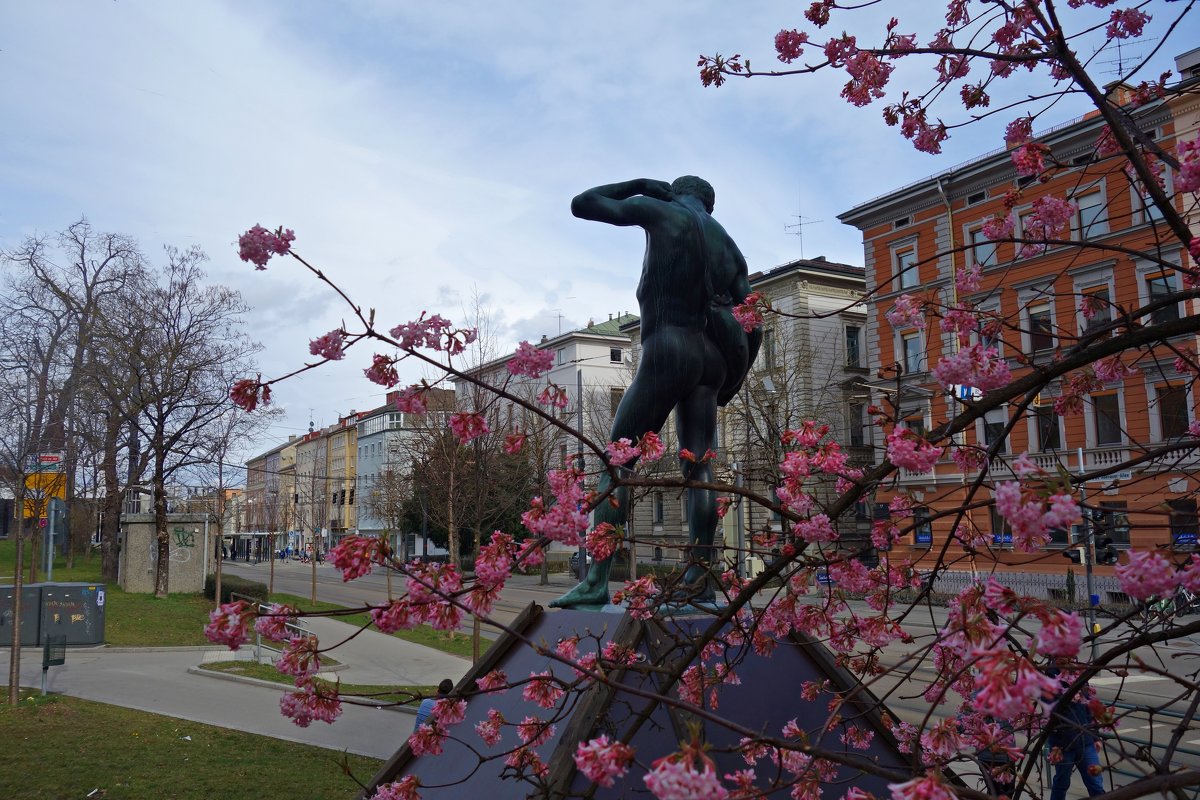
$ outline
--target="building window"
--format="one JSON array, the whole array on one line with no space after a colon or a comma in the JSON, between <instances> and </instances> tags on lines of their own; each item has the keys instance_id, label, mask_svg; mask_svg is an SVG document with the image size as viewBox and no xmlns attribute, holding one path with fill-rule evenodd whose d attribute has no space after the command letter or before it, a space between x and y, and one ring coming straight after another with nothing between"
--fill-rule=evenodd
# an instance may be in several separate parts
<instances>
[{"instance_id":1,"label":"building window","mask_svg":"<svg viewBox=\"0 0 1200 800\"><path fill-rule=\"evenodd\" d=\"M1121 444L1123 440L1120 412L1119 395L1114 393L1096 394L1091 396L1093 411L1093 438L1095 445L1099 446Z\"/></svg>"},{"instance_id":2,"label":"building window","mask_svg":"<svg viewBox=\"0 0 1200 800\"><path fill-rule=\"evenodd\" d=\"M1170 508L1169 522L1172 545L1192 548L1196 547L1200 533L1200 516L1197 511L1197 501L1193 498L1182 498L1167 501Z\"/></svg>"},{"instance_id":3,"label":"building window","mask_svg":"<svg viewBox=\"0 0 1200 800\"><path fill-rule=\"evenodd\" d=\"M1163 301L1174 293L1174 276L1170 274L1159 274L1146 277L1148 300L1150 304ZM1151 313L1151 323L1158 324L1179 320L1179 313L1178 302L1165 304Z\"/></svg>"},{"instance_id":4,"label":"building window","mask_svg":"<svg viewBox=\"0 0 1200 800\"><path fill-rule=\"evenodd\" d=\"M984 267L994 266L998 263L997 256L997 244L987 239L981 227L970 230L969 235L973 249L973 260Z\"/></svg>"},{"instance_id":5,"label":"building window","mask_svg":"<svg viewBox=\"0 0 1200 800\"><path fill-rule=\"evenodd\" d=\"M994 505L989 507L989 513L991 528L993 546L1005 548L1011 548L1013 543L1011 524L1002 516Z\"/></svg>"},{"instance_id":6,"label":"building window","mask_svg":"<svg viewBox=\"0 0 1200 800\"><path fill-rule=\"evenodd\" d=\"M1103 192L1095 191L1073 198L1079 209L1077 217L1076 230L1079 239L1088 239L1108 233L1107 216Z\"/></svg>"},{"instance_id":7,"label":"building window","mask_svg":"<svg viewBox=\"0 0 1200 800\"><path fill-rule=\"evenodd\" d=\"M1034 409L1034 417L1037 449L1041 452L1055 451L1062 448L1059 417L1052 405L1036 405Z\"/></svg>"},{"instance_id":8,"label":"building window","mask_svg":"<svg viewBox=\"0 0 1200 800\"><path fill-rule=\"evenodd\" d=\"M862 367L861 346L861 340L862 332L859 326L846 325L845 330L846 366L855 368Z\"/></svg>"},{"instance_id":9,"label":"building window","mask_svg":"<svg viewBox=\"0 0 1200 800\"><path fill-rule=\"evenodd\" d=\"M903 367L906 374L922 373L924 364L921 337L919 331L901 335Z\"/></svg>"},{"instance_id":10,"label":"building window","mask_svg":"<svg viewBox=\"0 0 1200 800\"><path fill-rule=\"evenodd\" d=\"M657 491L653 493L652 502L652 520L654 524L663 524L664 520L664 497L662 491Z\"/></svg>"},{"instance_id":11,"label":"building window","mask_svg":"<svg viewBox=\"0 0 1200 800\"><path fill-rule=\"evenodd\" d=\"M1128 546L1130 542L1130 526L1127 511L1127 503L1123 501L1102 501L1100 505L1102 516L1096 527L1098 534L1112 537L1114 544Z\"/></svg>"},{"instance_id":12,"label":"building window","mask_svg":"<svg viewBox=\"0 0 1200 800\"><path fill-rule=\"evenodd\" d=\"M561 364L565 363L566 357L565 353L567 348L560 348L556 350L556 364L562 365Z\"/></svg>"},{"instance_id":13,"label":"building window","mask_svg":"<svg viewBox=\"0 0 1200 800\"><path fill-rule=\"evenodd\" d=\"M621 348L610 348L610 363L622 363L623 352Z\"/></svg>"},{"instance_id":14,"label":"building window","mask_svg":"<svg viewBox=\"0 0 1200 800\"><path fill-rule=\"evenodd\" d=\"M917 255L915 246L911 246L904 249L896 251L894 255L897 284L897 288L901 289L914 288L920 284L917 265Z\"/></svg>"},{"instance_id":15,"label":"building window","mask_svg":"<svg viewBox=\"0 0 1200 800\"><path fill-rule=\"evenodd\" d=\"M865 405L861 403L851 403L848 408L848 438L850 446L857 447L865 446L864 423Z\"/></svg>"},{"instance_id":16,"label":"building window","mask_svg":"<svg viewBox=\"0 0 1200 800\"><path fill-rule=\"evenodd\" d=\"M1183 386L1157 386L1155 390L1155 394L1160 431L1160 440L1179 439L1188 435L1189 419L1189 408L1187 388Z\"/></svg>"},{"instance_id":17,"label":"building window","mask_svg":"<svg viewBox=\"0 0 1200 800\"><path fill-rule=\"evenodd\" d=\"M1053 333L1053 322L1051 306L1048 302L1038 302L1027 307L1027 314L1029 345L1031 352L1053 349L1055 341Z\"/></svg>"},{"instance_id":18,"label":"building window","mask_svg":"<svg viewBox=\"0 0 1200 800\"><path fill-rule=\"evenodd\" d=\"M1112 308L1110 292L1108 286L1083 289L1084 301L1092 315L1090 319L1083 317L1083 333L1108 325L1112 319Z\"/></svg>"},{"instance_id":19,"label":"building window","mask_svg":"<svg viewBox=\"0 0 1200 800\"><path fill-rule=\"evenodd\" d=\"M913 508L913 541L915 545L922 546L932 546L932 525L930 511L927 507L921 506Z\"/></svg>"},{"instance_id":20,"label":"building window","mask_svg":"<svg viewBox=\"0 0 1200 800\"><path fill-rule=\"evenodd\" d=\"M622 399L625 391L623 388L610 388L610 411L612 415L615 415Z\"/></svg>"},{"instance_id":21,"label":"building window","mask_svg":"<svg viewBox=\"0 0 1200 800\"><path fill-rule=\"evenodd\" d=\"M908 412L903 418L902 423L904 428L912 432L918 436L924 437L926 430L924 416L922 412L918 410Z\"/></svg>"},{"instance_id":22,"label":"building window","mask_svg":"<svg viewBox=\"0 0 1200 800\"><path fill-rule=\"evenodd\" d=\"M762 351L763 365L765 369L772 370L776 368L776 338L774 329L766 329L764 333L761 350Z\"/></svg>"},{"instance_id":23,"label":"building window","mask_svg":"<svg viewBox=\"0 0 1200 800\"><path fill-rule=\"evenodd\" d=\"M1005 432L1008 423L1007 412L1001 408L988 411L983 420L983 442L985 447L990 449L996 442L1001 442L996 453L1007 453L1007 444L1004 440Z\"/></svg>"}]
</instances>

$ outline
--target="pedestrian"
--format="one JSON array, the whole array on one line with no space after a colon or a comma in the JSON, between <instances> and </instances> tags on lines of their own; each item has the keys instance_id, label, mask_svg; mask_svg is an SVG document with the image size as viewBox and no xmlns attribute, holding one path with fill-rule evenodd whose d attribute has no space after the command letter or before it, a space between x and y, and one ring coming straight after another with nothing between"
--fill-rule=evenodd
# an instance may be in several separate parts
<instances>
[{"instance_id":1,"label":"pedestrian","mask_svg":"<svg viewBox=\"0 0 1200 800\"><path fill-rule=\"evenodd\" d=\"M448 696L453 689L453 682L449 679L443 679L439 684L437 688L437 696L425 698L420 704L416 716L415 726L418 727L424 723L431 713L437 700Z\"/></svg>"},{"instance_id":2,"label":"pedestrian","mask_svg":"<svg viewBox=\"0 0 1200 800\"><path fill-rule=\"evenodd\" d=\"M1086 682L1069 701L1060 696L1052 708L1046 742L1050 750L1050 762L1055 765L1049 800L1064 800L1072 780L1072 774L1078 769L1090 797L1105 793L1099 755L1100 742L1094 716L1088 703L1094 696L1094 691ZM1060 673L1059 667L1051 667L1046 674L1057 678Z\"/></svg>"}]
</instances>

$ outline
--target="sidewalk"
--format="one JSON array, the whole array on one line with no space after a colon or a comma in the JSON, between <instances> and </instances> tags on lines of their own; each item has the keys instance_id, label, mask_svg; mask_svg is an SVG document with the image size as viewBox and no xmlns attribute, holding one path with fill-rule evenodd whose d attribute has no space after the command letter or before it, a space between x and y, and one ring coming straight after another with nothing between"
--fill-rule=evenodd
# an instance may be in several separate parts
<instances>
[{"instance_id":1,"label":"sidewalk","mask_svg":"<svg viewBox=\"0 0 1200 800\"><path fill-rule=\"evenodd\" d=\"M392 756L413 729L413 715L376 707L344 704L342 715L333 725L317 722L303 729L281 715L279 702L287 687L196 670L202 662L234 659L235 655L225 647L188 647L184 648L68 648L65 666L49 668L47 690L52 692L198 722L383 759ZM329 674L347 683L433 685L445 677L457 681L470 667L469 661L373 631L365 631L338 648L332 656L345 666ZM336 620L314 619L306 621L325 646L340 641L358 629ZM36 689L41 686L41 648L22 648L20 685ZM10 650L0 648L0 666L7 674ZM253 659L252 643L241 648L242 658Z\"/></svg>"}]
</instances>

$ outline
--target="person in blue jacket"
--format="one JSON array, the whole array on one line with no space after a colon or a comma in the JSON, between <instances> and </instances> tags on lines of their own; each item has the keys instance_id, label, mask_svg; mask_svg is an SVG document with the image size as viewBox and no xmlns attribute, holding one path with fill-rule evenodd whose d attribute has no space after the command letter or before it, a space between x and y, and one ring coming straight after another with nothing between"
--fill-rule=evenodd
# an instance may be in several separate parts
<instances>
[{"instance_id":1,"label":"person in blue jacket","mask_svg":"<svg viewBox=\"0 0 1200 800\"><path fill-rule=\"evenodd\" d=\"M437 696L425 698L419 705L417 713L414 727L418 727L424 723L431 713L437 700L448 696L453 689L453 682L449 679L443 679L439 684L437 690Z\"/></svg>"},{"instance_id":2,"label":"person in blue jacket","mask_svg":"<svg viewBox=\"0 0 1200 800\"><path fill-rule=\"evenodd\" d=\"M1100 740L1097 733L1095 719L1087 702L1095 693L1086 683L1076 695L1068 701L1060 696L1052 709L1046 742L1051 751L1053 761L1061 752L1061 760L1056 761L1049 800L1064 800L1071 783L1073 771L1078 770L1090 797L1105 793L1099 755ZM1046 670L1049 676L1057 676L1059 671L1056 666Z\"/></svg>"}]
</instances>

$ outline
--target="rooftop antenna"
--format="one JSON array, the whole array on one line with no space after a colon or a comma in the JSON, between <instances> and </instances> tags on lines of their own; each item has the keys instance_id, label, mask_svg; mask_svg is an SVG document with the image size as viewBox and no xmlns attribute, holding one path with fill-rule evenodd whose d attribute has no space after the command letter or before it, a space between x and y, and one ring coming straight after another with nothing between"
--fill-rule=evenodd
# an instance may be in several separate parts
<instances>
[{"instance_id":1,"label":"rooftop antenna","mask_svg":"<svg viewBox=\"0 0 1200 800\"><path fill-rule=\"evenodd\" d=\"M1121 80L1125 80L1128 62L1143 60L1143 54L1138 51L1139 46L1159 41L1159 37L1148 37L1126 42L1120 39L1114 39L1109 43L1093 49L1093 56L1105 50L1111 51L1115 46L1115 58L1104 60L1098 63L1111 66L1103 73L1112 75Z\"/></svg>"},{"instance_id":2,"label":"rooftop antenna","mask_svg":"<svg viewBox=\"0 0 1200 800\"><path fill-rule=\"evenodd\" d=\"M803 215L796 214L797 223L785 224L785 232L795 235L799 238L800 252L800 258L804 259L803 230L804 226L822 222L824 220L813 220L810 218L806 219Z\"/></svg>"}]
</instances>

